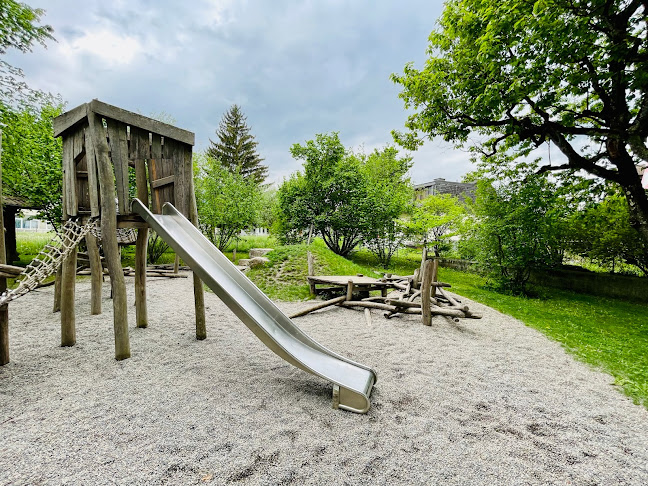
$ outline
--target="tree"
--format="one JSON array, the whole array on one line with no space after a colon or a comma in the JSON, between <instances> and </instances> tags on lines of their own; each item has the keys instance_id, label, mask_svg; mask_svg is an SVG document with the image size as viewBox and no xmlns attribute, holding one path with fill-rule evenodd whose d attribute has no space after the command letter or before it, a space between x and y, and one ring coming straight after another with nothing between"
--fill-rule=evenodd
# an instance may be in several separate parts
<instances>
[{"instance_id":1,"label":"tree","mask_svg":"<svg viewBox=\"0 0 648 486\"><path fill-rule=\"evenodd\" d=\"M279 218L284 238L296 240L302 235L307 235L312 226L315 234L321 235L326 245L334 252L342 256L348 255L361 241L365 222L362 217L366 203L366 193L360 168L360 160L354 157L347 157L347 152L340 140L338 133L316 135L316 139L307 141L305 145L294 144L290 150L294 159L303 160L304 173L293 174L279 189L278 194L282 214Z\"/></svg>"},{"instance_id":2,"label":"tree","mask_svg":"<svg viewBox=\"0 0 648 486\"><path fill-rule=\"evenodd\" d=\"M16 108L0 105L0 122L4 125L3 132L2 174L3 190L6 194L23 198L32 206L40 209L40 216L57 228L62 217L61 207L62 181L62 143L60 138L54 138L52 124L53 118L61 114L64 106L61 100L41 93L37 99L37 104L22 104Z\"/></svg>"},{"instance_id":3,"label":"tree","mask_svg":"<svg viewBox=\"0 0 648 486\"><path fill-rule=\"evenodd\" d=\"M44 12L42 9L35 9L14 0L3 0L0 4L0 55L4 55L8 49L13 48L23 52L28 52L36 42L44 46L46 40L54 40L52 27L48 25L39 25L40 19ZM9 64L4 60L0 60L0 104L12 104L22 95L31 93L27 85L19 80L23 75L21 70Z\"/></svg>"},{"instance_id":4,"label":"tree","mask_svg":"<svg viewBox=\"0 0 648 486\"><path fill-rule=\"evenodd\" d=\"M216 134L219 140L215 142L210 139L211 145L207 150L207 155L220 162L222 166L232 173L240 173L244 178L252 180L255 184L259 185L263 183L267 177L268 167L261 164L263 160L256 151L258 143L251 134L246 119L238 105L234 104L223 116Z\"/></svg>"},{"instance_id":5,"label":"tree","mask_svg":"<svg viewBox=\"0 0 648 486\"><path fill-rule=\"evenodd\" d=\"M346 257L360 242L384 244L386 234L394 234L393 220L403 212L403 201L411 201L411 188L406 175L411 163L410 157L398 158L398 151L392 147L374 151L370 156L348 152L341 142L338 133L318 134L304 145L296 144L291 147L292 157L303 161L303 172L294 174L282 184L278 191L278 225L283 240L293 242L303 239L312 231L316 235L321 235L326 245L337 254Z\"/></svg>"},{"instance_id":6,"label":"tree","mask_svg":"<svg viewBox=\"0 0 648 486\"><path fill-rule=\"evenodd\" d=\"M409 149L418 146L424 136L439 136L460 146L471 144L487 164L500 164L504 159L492 155L506 153L511 164L546 142L559 148L565 163L540 167L538 172L559 171L584 171L621 187L627 201L632 224L648 243L648 196L640 184L634 164L648 160L648 66L647 5L640 0L544 0L532 1L510 0L449 0L439 21L439 28L430 35L427 62L420 72L408 63L403 75L392 75L392 79L403 87L400 95L407 108L419 110L407 118L408 133L394 132L395 140Z\"/></svg>"},{"instance_id":7,"label":"tree","mask_svg":"<svg viewBox=\"0 0 648 486\"><path fill-rule=\"evenodd\" d=\"M565 198L562 190L544 174L538 175L530 174L522 180L512 180L504 183L483 179L478 182L476 197L473 207L475 216L472 232L472 242L477 259L488 271L500 287L518 293L525 292L531 269L541 267L555 267L562 263L568 235L569 217L573 209L572 204Z\"/></svg>"},{"instance_id":8,"label":"tree","mask_svg":"<svg viewBox=\"0 0 648 486\"><path fill-rule=\"evenodd\" d=\"M359 155L363 162L361 166L365 182L367 203L365 207L367 212L364 218L366 222L362 237L363 243L376 257L383 268L387 269L395 252L401 247L407 235L407 227L401 218L409 209L414 195L412 185L407 174L412 165L410 156L399 158L397 149L393 147L386 147L381 150L374 150L369 156Z\"/></svg>"},{"instance_id":9,"label":"tree","mask_svg":"<svg viewBox=\"0 0 648 486\"><path fill-rule=\"evenodd\" d=\"M615 264L620 261L635 266L648 276L648 246L637 231L630 226L627 208L622 195L615 191L611 191L602 201L591 204L575 214L573 220L573 231L569 246L571 251L605 266L610 266L614 272Z\"/></svg>"},{"instance_id":10,"label":"tree","mask_svg":"<svg viewBox=\"0 0 648 486\"><path fill-rule=\"evenodd\" d=\"M409 229L412 234L421 239L422 244L426 246L431 243L436 257L440 257L440 247L451 237L456 235L465 211L464 206L459 202L458 198L447 194L426 196L420 203L414 205L410 219L407 224Z\"/></svg>"},{"instance_id":11,"label":"tree","mask_svg":"<svg viewBox=\"0 0 648 486\"><path fill-rule=\"evenodd\" d=\"M219 162L203 154L196 153L194 157L194 169L196 176L196 197L200 227L202 231L219 250L224 251L233 238L237 236L241 231L253 228L257 221L260 208L261 196L255 183L251 180L247 180L238 172L233 173L221 166Z\"/></svg>"}]
</instances>

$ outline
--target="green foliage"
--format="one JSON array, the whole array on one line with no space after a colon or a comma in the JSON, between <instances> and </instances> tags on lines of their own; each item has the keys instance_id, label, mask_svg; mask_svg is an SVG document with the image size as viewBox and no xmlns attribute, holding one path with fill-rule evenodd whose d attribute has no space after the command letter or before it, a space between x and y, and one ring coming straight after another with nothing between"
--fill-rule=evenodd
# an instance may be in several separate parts
<instances>
[{"instance_id":1,"label":"green foliage","mask_svg":"<svg viewBox=\"0 0 648 486\"><path fill-rule=\"evenodd\" d=\"M268 265L251 269L246 275L265 293L272 299L293 301L298 300L306 300L311 298L307 278L308 273L307 252L310 248L314 258L315 273L321 275L355 275L359 273L377 278L379 274L366 267L355 264L344 258L335 254L326 247L322 240L316 238L309 248L304 244L277 246L274 251L266 255L270 261Z\"/></svg>"},{"instance_id":2,"label":"green foliage","mask_svg":"<svg viewBox=\"0 0 648 486\"><path fill-rule=\"evenodd\" d=\"M458 231L461 226L465 212L465 207L457 198L448 194L430 195L413 206L411 217L407 223L407 227L412 235L420 240L423 245L431 244L436 257L440 256L440 248L449 241L451 237L457 235Z\"/></svg>"},{"instance_id":3,"label":"green foliage","mask_svg":"<svg viewBox=\"0 0 648 486\"><path fill-rule=\"evenodd\" d=\"M232 173L237 173L259 185L265 181L268 170L267 166L260 164L263 160L256 151L258 143L250 133L250 128L247 124L246 118L238 105L234 104L224 115L216 132L218 140L214 142L210 140L211 144L206 153L210 157L220 162L222 166Z\"/></svg>"},{"instance_id":4,"label":"green foliage","mask_svg":"<svg viewBox=\"0 0 648 486\"><path fill-rule=\"evenodd\" d=\"M54 40L52 34L53 30L51 26L38 24L44 12L42 9L35 9L14 0L3 0L0 4L0 55L5 54L11 48L24 52L30 51L35 42L45 46L45 40ZM22 71L0 59L0 105L15 105L18 100L29 102L31 94L42 95L42 93L30 90L27 85L19 80L23 75Z\"/></svg>"},{"instance_id":5,"label":"green foliage","mask_svg":"<svg viewBox=\"0 0 648 486\"><path fill-rule=\"evenodd\" d=\"M569 217L573 209L556 183L549 181L546 175L529 174L526 178L520 181L511 180L505 183L493 184L493 181L484 179L478 183L474 207L475 217L471 231L467 236L471 239L477 259L488 271L499 287L518 293L524 293L531 269L535 267L548 267L560 265L563 259L567 240L569 236Z\"/></svg>"},{"instance_id":6,"label":"green foliage","mask_svg":"<svg viewBox=\"0 0 648 486\"><path fill-rule=\"evenodd\" d=\"M344 148L337 133L316 135L315 140L307 141L305 145L295 144L291 149L292 157L303 161L304 171L293 175L282 184L277 195L277 207L276 226L283 241L292 242L303 241L311 231L316 235L321 235L327 246L338 255L347 256L362 240L388 261L394 239L399 239L400 227L393 221L404 212L412 194L410 183L406 175L411 163L410 157L398 158L398 151L392 147L376 150L369 155L350 153Z\"/></svg>"},{"instance_id":7,"label":"green foliage","mask_svg":"<svg viewBox=\"0 0 648 486\"><path fill-rule=\"evenodd\" d=\"M648 277L648 245L641 236L630 224L627 205L622 195L617 192L612 192L602 201L592 204L576 214L573 219L573 235L569 245L571 251L589 259L614 271L618 262L623 262L637 267Z\"/></svg>"},{"instance_id":8,"label":"green foliage","mask_svg":"<svg viewBox=\"0 0 648 486\"><path fill-rule=\"evenodd\" d=\"M203 154L194 154L195 171L197 172L195 184L199 221L201 230L219 250L223 251L228 245L241 231L252 228L257 224L261 202L261 195L254 180L244 178L239 172L231 172L225 168L216 160Z\"/></svg>"},{"instance_id":9,"label":"green foliage","mask_svg":"<svg viewBox=\"0 0 648 486\"><path fill-rule=\"evenodd\" d=\"M154 230L150 230L148 234L147 255L147 264L157 264L161 258L165 253L169 251L169 246Z\"/></svg>"},{"instance_id":10,"label":"green foliage","mask_svg":"<svg viewBox=\"0 0 648 486\"><path fill-rule=\"evenodd\" d=\"M545 0L526 2L515 0L448 0L436 31L429 36L428 60L420 71L408 63L403 75L393 75L392 79L403 87L400 95L407 107L417 111L408 118L406 133L393 133L397 142L409 148L417 147L425 137L439 136L460 146L470 145L487 165L509 164L514 168L516 160L547 142L558 148L565 160L565 164L544 166L539 171L582 170L621 186L630 206L632 223L648 243L648 198L633 167L637 161L648 160L646 140L648 133L648 45L646 41L647 19L642 2L595 0L583 3L566 0ZM509 158L491 158L495 154L508 154Z\"/></svg>"},{"instance_id":11,"label":"green foliage","mask_svg":"<svg viewBox=\"0 0 648 486\"><path fill-rule=\"evenodd\" d=\"M53 138L52 119L62 113L63 103L48 95L39 95L35 104L25 104L15 108L0 104L0 120L4 126L2 136L2 169L3 189L5 194L24 198L28 204L40 210L40 217L45 219L57 228L61 218L62 171L61 167L62 153L62 143L60 138Z\"/></svg>"},{"instance_id":12,"label":"green foliage","mask_svg":"<svg viewBox=\"0 0 648 486\"><path fill-rule=\"evenodd\" d=\"M398 158L398 149L391 147L387 147L381 150L375 150L368 156L358 155L362 162L361 169L366 189L365 223L362 236L363 243L376 257L383 268L388 268L392 257L397 249L401 247L403 242L407 235L406 227L401 217L409 210L413 197L413 189L407 173L411 166L411 157Z\"/></svg>"}]
</instances>

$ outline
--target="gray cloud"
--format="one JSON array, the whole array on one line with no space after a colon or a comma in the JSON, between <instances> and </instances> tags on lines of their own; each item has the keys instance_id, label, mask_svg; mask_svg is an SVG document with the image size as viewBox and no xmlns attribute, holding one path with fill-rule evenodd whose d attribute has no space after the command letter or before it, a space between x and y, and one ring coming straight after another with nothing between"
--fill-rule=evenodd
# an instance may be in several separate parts
<instances>
[{"instance_id":1,"label":"gray cloud","mask_svg":"<svg viewBox=\"0 0 648 486\"><path fill-rule=\"evenodd\" d=\"M224 111L234 102L241 105L258 140L259 149L270 168L270 180L277 181L300 167L290 156L289 147L322 132L339 131L344 144L370 150L391 142L390 130L402 128L406 117L397 89L388 78L392 72L400 72L409 60L422 67L428 37L443 6L440 1L413 0L404 2L338 1L275 2L222 0L186 2L133 0L112 2L59 0L46 6L45 22L53 25L58 42L27 55L9 54L9 61L24 68L31 86L61 94L71 107L95 98L144 114L164 111L176 119L179 126L196 132L197 149L206 148ZM467 154L434 142L414 154L413 178L419 183L438 177L457 179L470 169Z\"/></svg>"}]
</instances>

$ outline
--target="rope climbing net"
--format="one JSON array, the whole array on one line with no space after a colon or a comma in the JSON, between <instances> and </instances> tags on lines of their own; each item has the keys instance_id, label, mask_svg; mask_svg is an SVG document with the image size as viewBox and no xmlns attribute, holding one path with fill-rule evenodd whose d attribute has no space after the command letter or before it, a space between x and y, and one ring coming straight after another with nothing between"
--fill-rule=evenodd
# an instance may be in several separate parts
<instances>
[{"instance_id":1,"label":"rope climbing net","mask_svg":"<svg viewBox=\"0 0 648 486\"><path fill-rule=\"evenodd\" d=\"M42 250L17 278L19 284L16 288L3 292L0 296L0 306L8 303L26 294L37 287L47 277L55 273L65 259L77 246L87 234L96 232L96 219L92 219L83 225L75 220L69 220L65 222L61 230Z\"/></svg>"}]
</instances>

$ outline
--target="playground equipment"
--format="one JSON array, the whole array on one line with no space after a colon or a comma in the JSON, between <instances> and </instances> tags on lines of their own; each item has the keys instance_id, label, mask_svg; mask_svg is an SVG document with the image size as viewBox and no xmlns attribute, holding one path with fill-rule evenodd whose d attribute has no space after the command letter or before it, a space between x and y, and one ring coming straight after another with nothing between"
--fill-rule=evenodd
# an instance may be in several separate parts
<instances>
[{"instance_id":1,"label":"playground equipment","mask_svg":"<svg viewBox=\"0 0 648 486\"><path fill-rule=\"evenodd\" d=\"M65 223L60 237L45 249L27 268L17 288L0 295L0 311L6 310L8 303L33 289L45 278L61 267L60 287L61 346L73 346L76 341L74 305L77 255L77 245L85 238L91 270L91 314L101 314L102 268L97 241L99 234L111 282L114 313L115 358L119 360L130 357L125 283L118 245L118 230L125 228L137 229L135 272L136 326L144 329L148 324L146 301L146 258L149 226L154 229L194 271L194 287L196 339L206 339L202 278L265 345L292 365L333 382L333 407L361 413L370 409L369 397L377 376L373 370L334 353L311 339L297 327L248 279L198 231L192 167L193 133L154 120L93 99L54 119L54 135L63 137L63 214ZM135 174L137 198L132 201L129 194L129 173L132 169ZM8 337L0 332L0 348L6 347L7 354L3 364L8 363Z\"/></svg>"}]
</instances>

